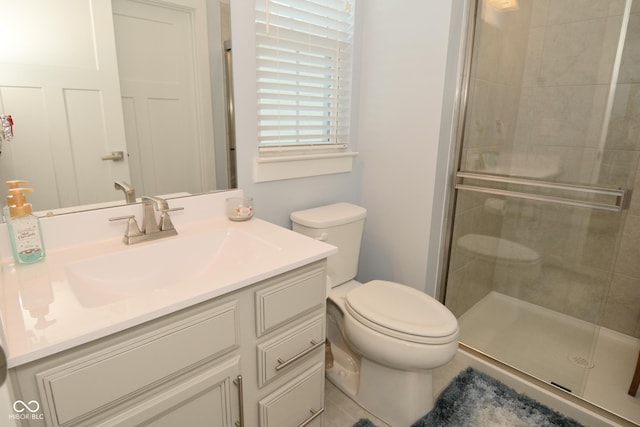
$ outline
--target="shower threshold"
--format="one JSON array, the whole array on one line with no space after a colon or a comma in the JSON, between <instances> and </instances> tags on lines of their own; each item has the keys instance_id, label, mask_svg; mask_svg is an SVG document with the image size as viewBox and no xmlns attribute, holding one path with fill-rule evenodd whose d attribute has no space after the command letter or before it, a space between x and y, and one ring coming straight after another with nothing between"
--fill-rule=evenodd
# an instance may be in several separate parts
<instances>
[{"instance_id":1,"label":"shower threshold","mask_svg":"<svg viewBox=\"0 0 640 427\"><path fill-rule=\"evenodd\" d=\"M640 340L497 292L491 292L459 318L460 328L460 342L544 381L555 385L640 425L640 397L633 398L627 394L640 346Z\"/></svg>"}]
</instances>

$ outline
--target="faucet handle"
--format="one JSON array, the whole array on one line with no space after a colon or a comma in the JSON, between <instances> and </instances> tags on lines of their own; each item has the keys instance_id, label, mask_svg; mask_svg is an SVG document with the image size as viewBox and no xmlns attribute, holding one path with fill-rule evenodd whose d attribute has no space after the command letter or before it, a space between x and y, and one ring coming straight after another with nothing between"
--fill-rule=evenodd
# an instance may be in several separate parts
<instances>
[{"instance_id":1,"label":"faucet handle","mask_svg":"<svg viewBox=\"0 0 640 427\"><path fill-rule=\"evenodd\" d=\"M132 237L142 236L144 233L140 229L138 225L136 220L135 215L129 215L125 216L121 216L109 218L109 221L114 221L127 220L127 227L124 235L123 240L125 244L129 244Z\"/></svg>"},{"instance_id":2,"label":"faucet handle","mask_svg":"<svg viewBox=\"0 0 640 427\"><path fill-rule=\"evenodd\" d=\"M172 223L169 213L170 212L183 210L185 208L181 207L180 207L175 208L163 209L161 211L161 215L159 227L161 231L174 230L175 230L175 228Z\"/></svg>"},{"instance_id":3,"label":"faucet handle","mask_svg":"<svg viewBox=\"0 0 640 427\"><path fill-rule=\"evenodd\" d=\"M162 209L162 213L166 213L175 211L179 211L184 210L184 207L178 207L174 208Z\"/></svg>"}]
</instances>

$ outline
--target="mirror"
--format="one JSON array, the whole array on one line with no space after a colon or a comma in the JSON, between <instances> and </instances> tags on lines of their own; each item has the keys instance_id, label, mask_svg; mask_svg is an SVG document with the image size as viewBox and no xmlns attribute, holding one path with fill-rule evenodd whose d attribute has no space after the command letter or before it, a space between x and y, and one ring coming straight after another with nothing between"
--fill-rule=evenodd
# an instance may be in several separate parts
<instances>
[{"instance_id":1,"label":"mirror","mask_svg":"<svg viewBox=\"0 0 640 427\"><path fill-rule=\"evenodd\" d=\"M144 195L181 196L236 187L230 69L230 0L76 0L24 0L3 11L0 16L0 115L11 115L14 123L12 140L0 140L0 181L23 179L36 191L28 196L36 211L61 213L125 203L125 193L116 189L115 182L126 182L133 187L138 198Z\"/></svg>"}]
</instances>

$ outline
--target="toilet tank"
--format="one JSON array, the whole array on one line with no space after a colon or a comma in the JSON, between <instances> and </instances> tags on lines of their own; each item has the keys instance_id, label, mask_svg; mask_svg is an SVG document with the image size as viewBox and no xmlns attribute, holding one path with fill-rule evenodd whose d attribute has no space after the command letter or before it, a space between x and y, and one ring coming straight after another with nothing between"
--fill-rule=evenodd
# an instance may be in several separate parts
<instances>
[{"instance_id":1,"label":"toilet tank","mask_svg":"<svg viewBox=\"0 0 640 427\"><path fill-rule=\"evenodd\" d=\"M332 282L332 286L337 286L355 278L357 272L360 249L366 213L366 208L347 203L338 203L291 213L292 229L297 232L328 243L337 247L339 252L327 258L327 273Z\"/></svg>"}]
</instances>

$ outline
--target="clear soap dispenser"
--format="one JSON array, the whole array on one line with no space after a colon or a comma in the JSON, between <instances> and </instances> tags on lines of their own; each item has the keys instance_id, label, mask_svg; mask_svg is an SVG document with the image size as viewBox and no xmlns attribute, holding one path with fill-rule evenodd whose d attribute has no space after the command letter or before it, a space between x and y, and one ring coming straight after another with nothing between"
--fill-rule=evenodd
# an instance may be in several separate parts
<instances>
[{"instance_id":1,"label":"clear soap dispenser","mask_svg":"<svg viewBox=\"0 0 640 427\"><path fill-rule=\"evenodd\" d=\"M26 202L25 192L33 192L33 189L27 188L10 188L8 201L12 204L9 205L9 216L7 222L15 263L28 264L40 261L45 257L45 251L39 218L32 214L32 205Z\"/></svg>"}]
</instances>

